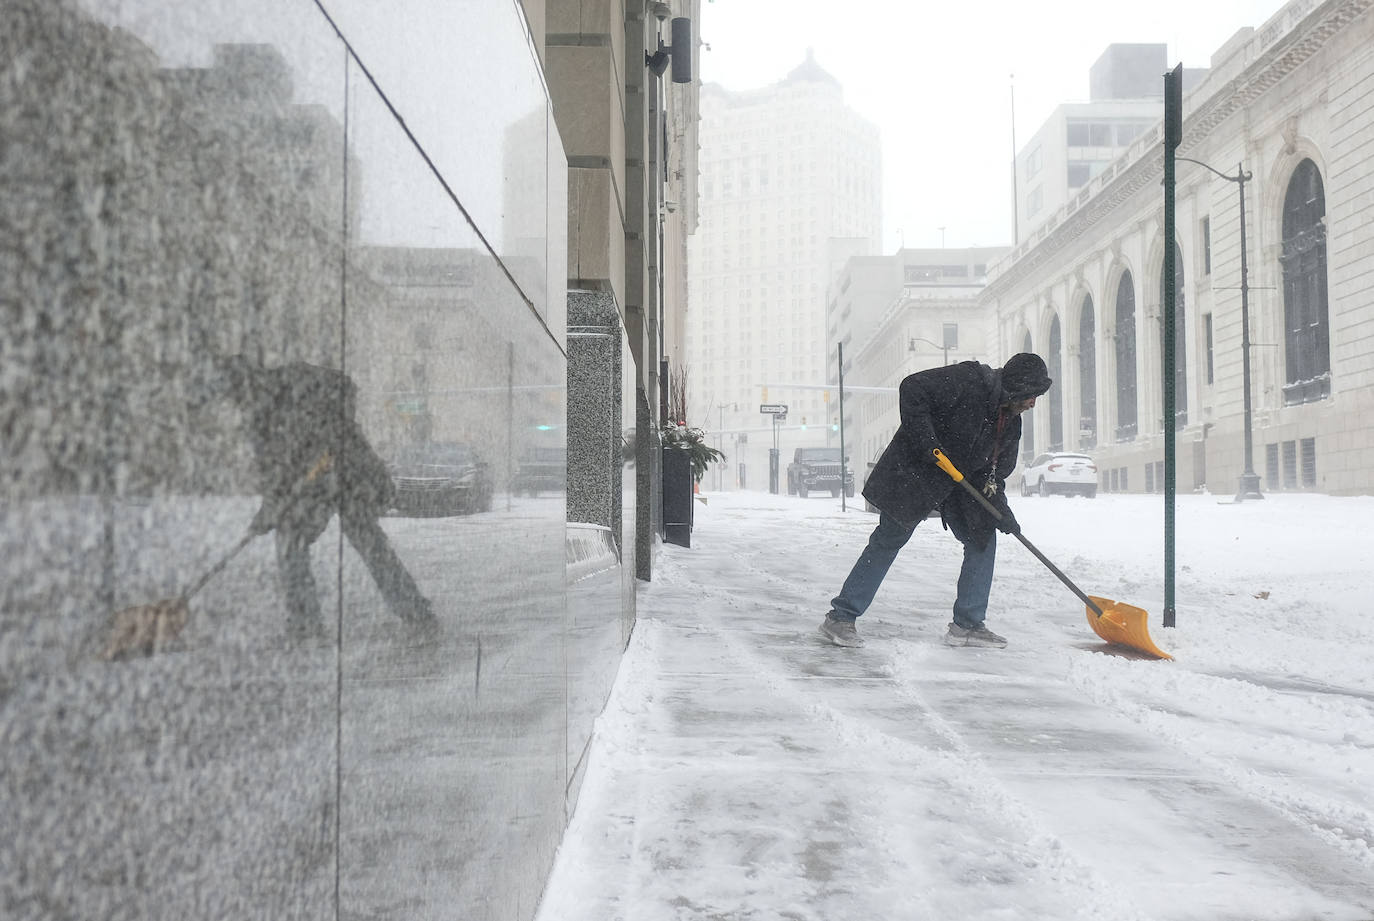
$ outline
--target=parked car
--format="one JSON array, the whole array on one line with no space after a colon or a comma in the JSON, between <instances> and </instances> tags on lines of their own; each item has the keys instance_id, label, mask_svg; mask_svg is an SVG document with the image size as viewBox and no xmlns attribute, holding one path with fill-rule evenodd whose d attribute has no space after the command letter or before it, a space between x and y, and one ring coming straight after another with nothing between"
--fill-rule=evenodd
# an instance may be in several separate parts
<instances>
[{"instance_id":1,"label":"parked car","mask_svg":"<svg viewBox=\"0 0 1374 921\"><path fill-rule=\"evenodd\" d=\"M487 464L478 459L470 447L456 442L433 442L403 446L389 467L395 490L394 506L401 514L411 516L440 516L491 510L493 489Z\"/></svg>"},{"instance_id":2,"label":"parked car","mask_svg":"<svg viewBox=\"0 0 1374 921\"><path fill-rule=\"evenodd\" d=\"M1056 493L1068 495L1080 494L1092 499L1097 494L1098 476L1096 464L1090 456L1079 453L1056 452L1039 455L1023 472L1021 490L1023 496L1035 494L1046 496Z\"/></svg>"},{"instance_id":3,"label":"parked car","mask_svg":"<svg viewBox=\"0 0 1374 921\"><path fill-rule=\"evenodd\" d=\"M839 497L842 487L847 497L854 497L855 490L853 470L845 469L842 481L842 460L839 448L795 448L794 459L787 467L787 478L788 494L807 498L811 491L828 490L832 497Z\"/></svg>"},{"instance_id":4,"label":"parked car","mask_svg":"<svg viewBox=\"0 0 1374 921\"><path fill-rule=\"evenodd\" d=\"M567 453L565 448L557 447L536 447L531 449L520 459L512 485L512 492L527 494L532 497L538 496L540 492L566 492Z\"/></svg>"}]
</instances>

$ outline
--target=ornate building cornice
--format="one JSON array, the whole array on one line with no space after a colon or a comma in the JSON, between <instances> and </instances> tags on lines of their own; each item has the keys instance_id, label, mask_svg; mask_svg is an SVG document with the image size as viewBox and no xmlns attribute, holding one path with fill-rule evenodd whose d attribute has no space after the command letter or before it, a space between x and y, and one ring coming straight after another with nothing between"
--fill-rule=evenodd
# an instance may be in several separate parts
<instances>
[{"instance_id":1,"label":"ornate building cornice","mask_svg":"<svg viewBox=\"0 0 1374 921\"><path fill-rule=\"evenodd\" d=\"M1245 108L1319 52L1335 36L1374 7L1374 0L1328 0L1316 3L1298 24L1268 45L1256 59L1237 76L1223 84L1185 118L1180 151L1186 151L1203 141L1214 129L1232 115ZM982 295L989 299L1005 295L1119 207L1147 185L1160 183L1163 171L1163 152L1160 146L1161 128L1157 123L1139 143L1140 153L1133 162L1112 164L1105 172L1110 173L1100 190L1054 223L1035 232L1044 236L1017 258L1015 252L1008 258L1016 260L988 283Z\"/></svg>"}]
</instances>

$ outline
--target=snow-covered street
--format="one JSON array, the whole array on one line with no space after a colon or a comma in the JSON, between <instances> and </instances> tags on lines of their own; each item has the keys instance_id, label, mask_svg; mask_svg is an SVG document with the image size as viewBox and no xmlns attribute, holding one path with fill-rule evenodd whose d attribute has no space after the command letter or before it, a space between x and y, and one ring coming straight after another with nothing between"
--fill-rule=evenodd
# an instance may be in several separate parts
<instances>
[{"instance_id":1,"label":"snow-covered street","mask_svg":"<svg viewBox=\"0 0 1374 921\"><path fill-rule=\"evenodd\" d=\"M828 646L815 629L875 522L861 502L730 492L698 506L692 549L664 546L640 599L639 620L597 734L579 801L541 907L540 921L667 921L671 919L1208 919L1374 919L1374 625L1366 610L1374 565L1374 499L1282 494L1238 505L1212 495L1177 497L1177 628L1163 629L1163 497L1012 498L1025 535L1085 591L1147 608L1154 642L1177 657L1168 663L1115 653L1092 634L1078 600L1016 541L1002 538L988 624L1011 641L1006 650L950 649L941 645L960 557L959 545L934 519L921 524L859 626L865 649Z\"/></svg>"}]
</instances>

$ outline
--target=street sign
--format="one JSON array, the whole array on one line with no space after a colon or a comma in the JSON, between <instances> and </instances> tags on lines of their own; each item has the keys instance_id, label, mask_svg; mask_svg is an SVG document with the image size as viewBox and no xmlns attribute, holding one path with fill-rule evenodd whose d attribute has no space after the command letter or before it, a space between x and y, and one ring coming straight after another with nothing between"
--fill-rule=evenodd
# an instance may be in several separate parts
<instances>
[{"instance_id":1,"label":"street sign","mask_svg":"<svg viewBox=\"0 0 1374 921\"><path fill-rule=\"evenodd\" d=\"M760 404L760 414L786 414L788 410L787 404Z\"/></svg>"}]
</instances>

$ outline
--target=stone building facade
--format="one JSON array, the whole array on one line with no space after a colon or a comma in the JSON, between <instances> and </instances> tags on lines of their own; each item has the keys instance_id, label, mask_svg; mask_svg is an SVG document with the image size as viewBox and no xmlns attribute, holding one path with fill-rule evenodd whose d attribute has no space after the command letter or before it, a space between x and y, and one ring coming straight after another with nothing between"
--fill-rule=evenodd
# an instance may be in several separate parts
<instances>
[{"instance_id":1,"label":"stone building facade","mask_svg":"<svg viewBox=\"0 0 1374 921\"><path fill-rule=\"evenodd\" d=\"M1183 135L1176 175L1177 348L1176 401L1177 488L1233 493L1245 468L1240 183L1224 179L1244 171L1246 290L1248 310L1253 469L1267 490L1302 489L1346 495L1374 491L1374 317L1374 226L1365 213L1374 198L1374 4L1366 0L1292 0L1260 28L1244 30L1213 56L1208 76L1184 96ZM1034 435L1022 444L1027 456L1053 449L1090 450L1097 459L1104 489L1138 492L1162 489L1164 443L1161 305L1165 251L1160 127L1148 131L1007 257L994 265L981 301L994 314L1001 356L1031 349L1045 356L1057 384L1034 411Z\"/></svg>"}]
</instances>

